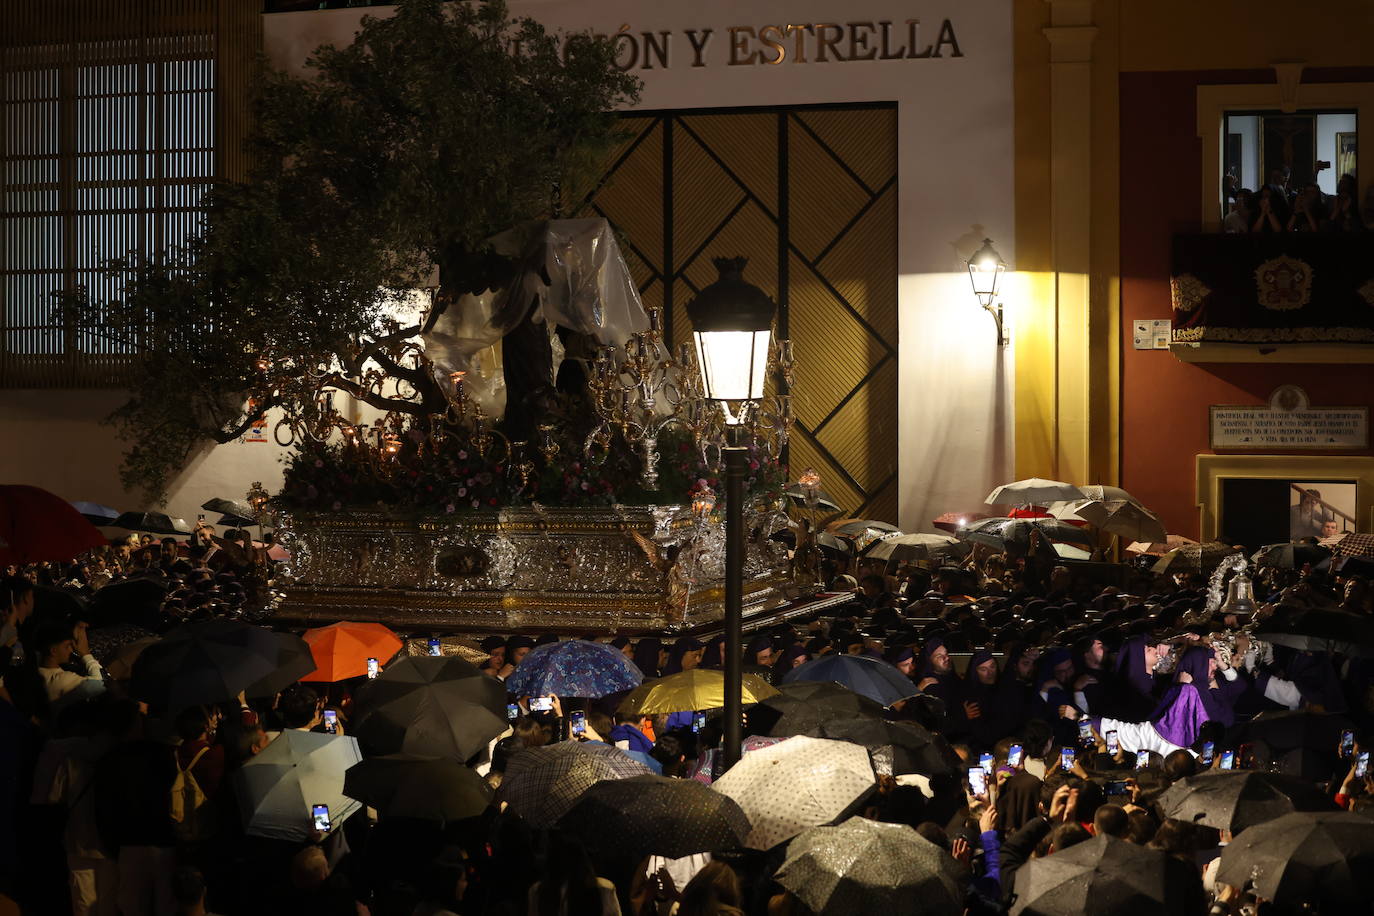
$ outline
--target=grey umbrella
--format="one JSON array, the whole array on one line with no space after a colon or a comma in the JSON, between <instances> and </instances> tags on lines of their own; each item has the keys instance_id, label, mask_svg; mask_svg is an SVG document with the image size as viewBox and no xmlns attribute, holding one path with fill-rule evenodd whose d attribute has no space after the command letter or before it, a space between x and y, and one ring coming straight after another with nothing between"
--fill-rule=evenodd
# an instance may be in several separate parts
<instances>
[{"instance_id":1,"label":"grey umbrella","mask_svg":"<svg viewBox=\"0 0 1374 916\"><path fill-rule=\"evenodd\" d=\"M1168 817L1238 833L1253 825L1267 822L1290 812L1323 810L1331 808L1331 802L1310 783L1292 777L1256 771L1217 770L1182 779L1171 786L1159 799L1159 805Z\"/></svg>"},{"instance_id":2,"label":"grey umbrella","mask_svg":"<svg viewBox=\"0 0 1374 916\"><path fill-rule=\"evenodd\" d=\"M601 780L626 778L650 774L650 769L614 747L598 743L567 741L523 750L509 761L496 801L508 803L511 810L537 828L551 827L575 804L585 791Z\"/></svg>"},{"instance_id":3,"label":"grey umbrella","mask_svg":"<svg viewBox=\"0 0 1374 916\"><path fill-rule=\"evenodd\" d=\"M1216 880L1242 888L1252 883L1255 894L1296 912L1304 903L1321 912L1356 911L1368 908L1368 902L1374 895L1374 820L1358 814L1332 811L1291 813L1252 828L1224 848Z\"/></svg>"},{"instance_id":4,"label":"grey umbrella","mask_svg":"<svg viewBox=\"0 0 1374 916\"><path fill-rule=\"evenodd\" d=\"M1011 518L996 517L977 520L958 530L958 537L992 547L996 550L1005 550L1009 547L1026 547L1030 542L1031 531L1038 529L1048 540L1093 546L1095 541L1095 535L1068 523L1050 518Z\"/></svg>"},{"instance_id":5,"label":"grey umbrella","mask_svg":"<svg viewBox=\"0 0 1374 916\"><path fill-rule=\"evenodd\" d=\"M361 807L358 801L344 796L345 771L362 759L357 741L351 737L286 729L259 754L248 759L233 776L245 833L268 838L291 840L308 840L313 828L311 814L313 805L328 805L330 821L336 825Z\"/></svg>"},{"instance_id":6,"label":"grey umbrella","mask_svg":"<svg viewBox=\"0 0 1374 916\"><path fill-rule=\"evenodd\" d=\"M1016 872L1011 915L1030 914L1037 916L1157 916L1163 914L1202 912L1205 907L1198 869L1160 851L1151 849L1109 836L1101 835L1048 856L1030 860Z\"/></svg>"},{"instance_id":7,"label":"grey umbrella","mask_svg":"<svg viewBox=\"0 0 1374 916\"><path fill-rule=\"evenodd\" d=\"M807 828L788 844L786 858L774 878L817 914L860 914L958 916L963 912L963 894L956 876L959 867L950 855L907 825L884 823L853 817L838 825Z\"/></svg>"}]
</instances>

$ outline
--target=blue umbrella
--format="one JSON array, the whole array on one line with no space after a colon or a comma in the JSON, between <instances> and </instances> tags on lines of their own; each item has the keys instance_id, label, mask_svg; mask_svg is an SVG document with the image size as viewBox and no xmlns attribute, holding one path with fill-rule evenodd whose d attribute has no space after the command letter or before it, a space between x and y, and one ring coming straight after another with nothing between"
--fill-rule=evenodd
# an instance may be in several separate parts
<instances>
[{"instance_id":1,"label":"blue umbrella","mask_svg":"<svg viewBox=\"0 0 1374 916\"><path fill-rule=\"evenodd\" d=\"M87 501L72 501L70 504L84 517L94 525L109 525L121 515L120 511L104 505Z\"/></svg>"},{"instance_id":2,"label":"blue umbrella","mask_svg":"<svg viewBox=\"0 0 1374 916\"><path fill-rule=\"evenodd\" d=\"M807 662L789 671L782 679L783 684L797 681L836 682L885 706L915 695L917 691L914 683L894 666L886 662L863 656L830 654Z\"/></svg>"},{"instance_id":3,"label":"blue umbrella","mask_svg":"<svg viewBox=\"0 0 1374 916\"><path fill-rule=\"evenodd\" d=\"M548 696L597 698L639 686L644 679L642 672L618 650L610 645L582 640L571 640L538 646L528 653L506 682L506 691L518 696Z\"/></svg>"}]
</instances>

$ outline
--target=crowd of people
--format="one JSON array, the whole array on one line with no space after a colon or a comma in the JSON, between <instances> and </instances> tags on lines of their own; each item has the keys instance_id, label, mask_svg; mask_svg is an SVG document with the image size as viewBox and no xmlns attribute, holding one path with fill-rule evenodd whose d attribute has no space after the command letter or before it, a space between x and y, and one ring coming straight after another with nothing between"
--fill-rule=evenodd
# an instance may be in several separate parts
<instances>
[{"instance_id":1,"label":"crowd of people","mask_svg":"<svg viewBox=\"0 0 1374 916\"><path fill-rule=\"evenodd\" d=\"M1217 604L1204 569L1157 576L1143 563L1117 570L1122 585L1105 587L1062 563L979 548L954 565L887 565L833 554L823 562L827 590L848 600L757 629L746 637L744 670L780 686L791 671L823 656L856 655L879 660L910 680L909 696L886 706L883 717L928 729L950 764L933 773L907 773L876 751L874 788L849 815L911 827L953 861L969 913L1005 913L1013 903L1016 871L1102 834L1185 862L1191 913L1287 912L1282 905L1215 879L1219 856L1232 838L1227 831L1169 817L1160 800L1168 786L1211 768L1297 772L1334 807L1374 811L1374 772L1359 772L1374 742L1374 668L1363 658L1270 645L1251 635L1251 618ZM227 550L202 530L191 543L124 544L61 567L11 569L0 587L0 732L0 891L31 913L480 914L803 914L814 911L775 879L787 849L726 849L687 859L626 861L597 855L566 830L539 830L497 803L475 818L445 823L360 812L301 843L247 833L232 784L234 772L291 730L348 733L362 679L307 685L170 712L138 701L98 635L128 625L87 611L121 577L164 577L170 585L143 627L162 633L186 619L241 613L253 577L264 575L251 543ZM498 791L508 765L527 749L576 740L616 745L665 776L711 784L722 776L720 709L651 715L623 711L622 696L552 699L550 710L512 694L510 729L467 763ZM1367 579L1304 567L1259 570L1254 583L1262 608L1335 608L1371 614ZM725 638L663 634L605 640L650 679L724 666ZM1256 727L1287 710L1349 725L1349 730L1291 760ZM532 650L561 636L532 633L485 637L475 644L484 676L508 682ZM196 832L174 816L190 777L206 803ZM90 594L87 605L44 608L43 596L64 585ZM761 731L765 716L746 722L746 733Z\"/></svg>"},{"instance_id":2,"label":"crowd of people","mask_svg":"<svg viewBox=\"0 0 1374 916\"><path fill-rule=\"evenodd\" d=\"M1356 178L1352 173L1339 176L1334 194L1324 194L1315 179L1299 187L1291 181L1291 172L1286 166L1270 170L1268 181L1256 190L1240 187L1227 188L1231 206L1223 222L1223 231L1230 233L1335 232L1361 232L1374 228L1374 194L1367 193L1362 205Z\"/></svg>"}]
</instances>

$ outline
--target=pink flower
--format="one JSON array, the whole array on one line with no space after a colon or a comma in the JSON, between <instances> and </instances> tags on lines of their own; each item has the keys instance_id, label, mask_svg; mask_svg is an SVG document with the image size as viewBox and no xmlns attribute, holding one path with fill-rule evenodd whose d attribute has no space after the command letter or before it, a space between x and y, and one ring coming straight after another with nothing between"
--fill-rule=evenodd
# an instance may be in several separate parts
<instances>
[{"instance_id":1,"label":"pink flower","mask_svg":"<svg viewBox=\"0 0 1374 916\"><path fill-rule=\"evenodd\" d=\"M457 492L458 497L465 497L468 491L466 487L460 487Z\"/></svg>"},{"instance_id":2,"label":"pink flower","mask_svg":"<svg viewBox=\"0 0 1374 916\"><path fill-rule=\"evenodd\" d=\"M480 499L473 499L471 504L474 509L480 507Z\"/></svg>"},{"instance_id":3,"label":"pink flower","mask_svg":"<svg viewBox=\"0 0 1374 916\"><path fill-rule=\"evenodd\" d=\"M317 458L314 463L315 468L323 468L324 464L323 460Z\"/></svg>"},{"instance_id":4,"label":"pink flower","mask_svg":"<svg viewBox=\"0 0 1374 916\"><path fill-rule=\"evenodd\" d=\"M749 466L751 470L758 470L760 466L759 462L756 460L750 460Z\"/></svg>"},{"instance_id":5,"label":"pink flower","mask_svg":"<svg viewBox=\"0 0 1374 916\"><path fill-rule=\"evenodd\" d=\"M454 513L456 508L454 504L450 502L445 507L445 512L450 514Z\"/></svg>"},{"instance_id":6,"label":"pink flower","mask_svg":"<svg viewBox=\"0 0 1374 916\"><path fill-rule=\"evenodd\" d=\"M587 481L583 481L581 484L581 489L585 491L589 489L589 485Z\"/></svg>"},{"instance_id":7,"label":"pink flower","mask_svg":"<svg viewBox=\"0 0 1374 916\"><path fill-rule=\"evenodd\" d=\"M464 450L460 450L458 453L458 460L466 460L469 454Z\"/></svg>"},{"instance_id":8,"label":"pink flower","mask_svg":"<svg viewBox=\"0 0 1374 916\"><path fill-rule=\"evenodd\" d=\"M332 507L331 507L333 511L337 511L341 510L342 506L341 502L337 500L333 502Z\"/></svg>"}]
</instances>

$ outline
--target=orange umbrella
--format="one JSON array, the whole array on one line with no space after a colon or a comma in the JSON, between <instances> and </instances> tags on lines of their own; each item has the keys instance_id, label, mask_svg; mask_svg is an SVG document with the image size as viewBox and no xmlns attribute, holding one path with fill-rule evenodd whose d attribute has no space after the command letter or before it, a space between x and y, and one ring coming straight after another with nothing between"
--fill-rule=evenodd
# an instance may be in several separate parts
<instances>
[{"instance_id":1,"label":"orange umbrella","mask_svg":"<svg viewBox=\"0 0 1374 916\"><path fill-rule=\"evenodd\" d=\"M367 658L376 658L383 664L402 648L402 642L390 629L378 623L342 621L328 626L307 630L302 636L310 646L317 667L313 673L301 680L307 681L334 682L367 674Z\"/></svg>"}]
</instances>

